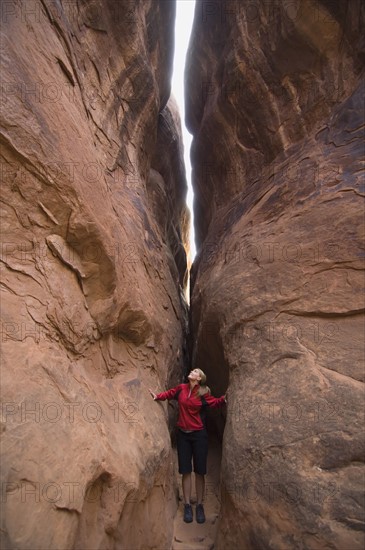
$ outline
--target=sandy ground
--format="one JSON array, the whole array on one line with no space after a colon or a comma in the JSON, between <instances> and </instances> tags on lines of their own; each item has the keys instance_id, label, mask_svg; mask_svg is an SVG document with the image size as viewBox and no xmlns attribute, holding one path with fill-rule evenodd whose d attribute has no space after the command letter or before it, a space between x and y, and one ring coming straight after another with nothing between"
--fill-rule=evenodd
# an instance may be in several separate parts
<instances>
[{"instance_id":1,"label":"sandy ground","mask_svg":"<svg viewBox=\"0 0 365 550\"><path fill-rule=\"evenodd\" d=\"M184 523L183 518L183 504L181 482L181 477L178 473L179 499L179 505L174 522L174 531L173 542L171 550L213 550L218 517L220 507L219 498L219 490L221 451L219 443L210 437L205 491L204 504L206 519L205 524L197 524L195 516L195 507L196 499L194 474L192 474L192 503L194 518L193 523Z\"/></svg>"}]
</instances>

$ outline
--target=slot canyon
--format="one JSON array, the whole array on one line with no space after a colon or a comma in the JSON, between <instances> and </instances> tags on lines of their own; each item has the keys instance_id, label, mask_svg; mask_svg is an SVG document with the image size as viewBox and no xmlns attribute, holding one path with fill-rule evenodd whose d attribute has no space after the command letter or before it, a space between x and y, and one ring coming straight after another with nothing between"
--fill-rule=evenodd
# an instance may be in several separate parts
<instances>
[{"instance_id":1,"label":"slot canyon","mask_svg":"<svg viewBox=\"0 0 365 550\"><path fill-rule=\"evenodd\" d=\"M361 0L197 0L185 69L185 122L171 93L176 5L174 0L13 0L1 3L1 73L2 290L1 547L5 550L258 550L361 550L364 545L364 209L363 203L365 11ZM206 496L207 526L183 525L185 540L176 536L176 521L182 516L175 444L176 402L153 402L148 387L160 392L182 383L191 368L202 368L214 396L227 395L227 406L208 415L209 432L219 471ZM191 153L197 255L190 265L190 223L182 134L184 121L193 138ZM213 538L198 537L208 525L215 529ZM213 514L208 506L213 494L218 506Z\"/></svg>"}]
</instances>

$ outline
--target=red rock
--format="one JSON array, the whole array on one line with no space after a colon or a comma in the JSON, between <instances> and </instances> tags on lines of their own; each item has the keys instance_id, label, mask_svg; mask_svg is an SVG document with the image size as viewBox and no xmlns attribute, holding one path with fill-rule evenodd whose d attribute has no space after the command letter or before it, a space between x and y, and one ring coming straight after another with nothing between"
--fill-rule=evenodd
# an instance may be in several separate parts
<instances>
[{"instance_id":1,"label":"red rock","mask_svg":"<svg viewBox=\"0 0 365 550\"><path fill-rule=\"evenodd\" d=\"M178 116L174 103L169 103L175 4L156 1L146 3L101 1L56 3L48 1L29 3L7 2L2 13L2 190L3 206L2 259L4 264L2 302L3 369L2 373L3 425L2 487L3 491L2 548L87 549L167 547L172 537L172 518L176 507L172 471L171 444L163 407L154 406L147 388L167 386L178 381L182 367L187 310L182 289L186 276L187 215L184 200L186 189ZM159 195L150 182L157 180Z\"/></svg>"},{"instance_id":2,"label":"red rock","mask_svg":"<svg viewBox=\"0 0 365 550\"><path fill-rule=\"evenodd\" d=\"M363 216L361 163L364 118L362 69L364 20L360 2L262 2L198 2L187 65L187 123L194 136L192 152L197 227L198 255L193 267L192 294L192 328L193 365L206 371L209 384L217 396L228 388L228 409L223 441L222 474L222 505L216 548L362 548L363 420Z\"/></svg>"}]
</instances>

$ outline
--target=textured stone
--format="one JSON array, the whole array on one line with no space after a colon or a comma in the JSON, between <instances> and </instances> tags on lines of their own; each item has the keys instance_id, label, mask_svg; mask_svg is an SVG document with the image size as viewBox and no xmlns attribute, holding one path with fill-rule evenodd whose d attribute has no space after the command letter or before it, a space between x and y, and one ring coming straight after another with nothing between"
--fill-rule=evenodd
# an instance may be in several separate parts
<instances>
[{"instance_id":1,"label":"textured stone","mask_svg":"<svg viewBox=\"0 0 365 550\"><path fill-rule=\"evenodd\" d=\"M171 445L164 407L152 406L148 387L164 387L181 380L187 312L182 285L186 282L186 258L183 244L187 245L188 218L184 201L186 190L179 119L174 102L169 102L175 4L153 0L144 2L84 1L59 3L46 0L39 2L7 2L2 13L2 249L2 352L3 448L2 469L3 510L1 530L2 548L35 549L167 548L172 538L172 519L176 506L172 470Z\"/></svg>"},{"instance_id":2,"label":"textured stone","mask_svg":"<svg viewBox=\"0 0 365 550\"><path fill-rule=\"evenodd\" d=\"M192 269L192 340L193 366L203 368L216 395L228 389L228 408L223 443L222 472L222 505L216 548L270 548L363 548L363 457L363 325L363 179L362 166L364 113L363 109L364 13L359 1L339 2L315 1L257 2L198 2L186 70L188 126L194 135L192 158L194 178L198 255Z\"/></svg>"}]
</instances>

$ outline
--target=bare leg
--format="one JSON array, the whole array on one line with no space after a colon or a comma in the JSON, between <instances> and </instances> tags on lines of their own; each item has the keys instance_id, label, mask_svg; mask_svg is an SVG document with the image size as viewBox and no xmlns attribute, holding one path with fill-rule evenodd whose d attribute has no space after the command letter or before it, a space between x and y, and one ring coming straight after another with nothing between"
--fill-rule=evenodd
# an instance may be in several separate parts
<instances>
[{"instance_id":1,"label":"bare leg","mask_svg":"<svg viewBox=\"0 0 365 550\"><path fill-rule=\"evenodd\" d=\"M195 472L195 481L197 500L197 504L202 504L204 494L205 486L205 479L204 475L196 474Z\"/></svg>"},{"instance_id":2,"label":"bare leg","mask_svg":"<svg viewBox=\"0 0 365 550\"><path fill-rule=\"evenodd\" d=\"M191 494L191 473L187 473L189 474L182 474L182 486L184 501L185 504L190 504Z\"/></svg>"}]
</instances>

